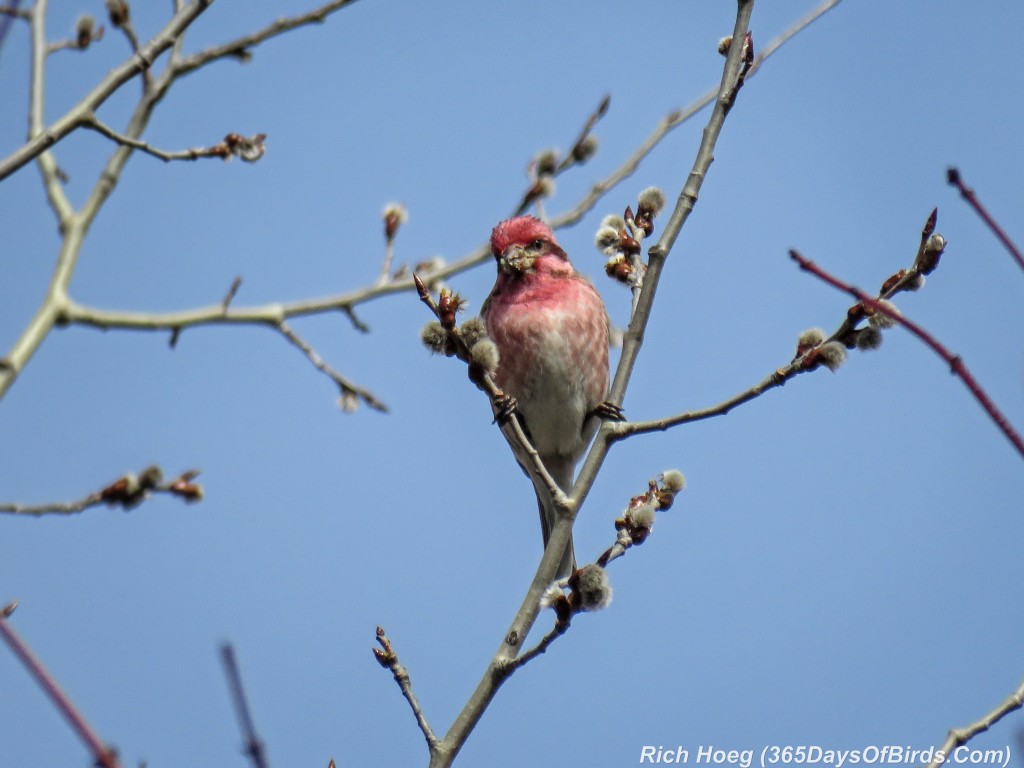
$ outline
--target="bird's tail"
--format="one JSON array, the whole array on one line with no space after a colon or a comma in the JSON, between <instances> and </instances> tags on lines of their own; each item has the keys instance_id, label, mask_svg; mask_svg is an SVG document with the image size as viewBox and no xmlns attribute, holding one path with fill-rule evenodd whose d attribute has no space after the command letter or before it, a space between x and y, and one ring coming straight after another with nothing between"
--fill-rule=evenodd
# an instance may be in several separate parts
<instances>
[{"instance_id":1,"label":"bird's tail","mask_svg":"<svg viewBox=\"0 0 1024 768\"><path fill-rule=\"evenodd\" d=\"M547 488L538 485L536 489L544 546L546 547L555 524L556 516L554 506ZM574 462L563 459L559 458L545 458L544 463L552 477L566 495L571 492L573 483ZM562 558L555 579L567 578L577 568L571 534Z\"/></svg>"}]
</instances>

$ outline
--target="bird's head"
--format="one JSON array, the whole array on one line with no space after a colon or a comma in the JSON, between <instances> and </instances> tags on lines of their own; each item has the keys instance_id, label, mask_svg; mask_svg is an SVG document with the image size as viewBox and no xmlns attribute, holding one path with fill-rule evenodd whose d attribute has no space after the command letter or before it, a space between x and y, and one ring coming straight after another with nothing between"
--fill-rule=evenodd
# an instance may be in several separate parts
<instances>
[{"instance_id":1,"label":"bird's head","mask_svg":"<svg viewBox=\"0 0 1024 768\"><path fill-rule=\"evenodd\" d=\"M492 231L490 242L492 254L497 262L499 274L520 275L535 271L569 273L573 271L566 254L559 245L551 228L540 220L532 216L520 216L499 223Z\"/></svg>"}]
</instances>

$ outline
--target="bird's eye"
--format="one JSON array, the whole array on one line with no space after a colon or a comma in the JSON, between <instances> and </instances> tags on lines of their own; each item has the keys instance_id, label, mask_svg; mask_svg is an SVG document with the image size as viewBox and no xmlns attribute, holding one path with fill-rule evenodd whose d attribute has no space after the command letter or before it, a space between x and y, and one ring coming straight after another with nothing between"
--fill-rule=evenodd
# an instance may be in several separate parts
<instances>
[{"instance_id":1,"label":"bird's eye","mask_svg":"<svg viewBox=\"0 0 1024 768\"><path fill-rule=\"evenodd\" d=\"M537 238L530 244L530 248L537 250L540 250L544 244L544 240Z\"/></svg>"}]
</instances>

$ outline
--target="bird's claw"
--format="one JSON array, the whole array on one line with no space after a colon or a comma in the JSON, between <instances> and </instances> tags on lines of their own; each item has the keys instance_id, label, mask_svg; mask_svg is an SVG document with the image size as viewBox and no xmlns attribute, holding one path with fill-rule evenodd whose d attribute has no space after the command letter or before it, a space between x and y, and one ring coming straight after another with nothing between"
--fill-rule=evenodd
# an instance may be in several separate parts
<instances>
[{"instance_id":1,"label":"bird's claw","mask_svg":"<svg viewBox=\"0 0 1024 768\"><path fill-rule=\"evenodd\" d=\"M625 421L625 415L621 407L608 401L604 401L597 406L592 410L591 414L596 416L603 420L618 421Z\"/></svg>"},{"instance_id":2,"label":"bird's claw","mask_svg":"<svg viewBox=\"0 0 1024 768\"><path fill-rule=\"evenodd\" d=\"M495 414L493 422L502 425L506 424L518 410L518 403L514 397L503 393L494 398L494 404Z\"/></svg>"}]
</instances>

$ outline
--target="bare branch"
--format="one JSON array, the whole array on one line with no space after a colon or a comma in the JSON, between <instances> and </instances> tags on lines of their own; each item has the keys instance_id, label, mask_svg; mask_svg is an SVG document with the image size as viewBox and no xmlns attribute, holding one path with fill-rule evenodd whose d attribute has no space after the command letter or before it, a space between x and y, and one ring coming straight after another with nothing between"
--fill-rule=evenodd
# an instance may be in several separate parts
<instances>
[{"instance_id":1,"label":"bare branch","mask_svg":"<svg viewBox=\"0 0 1024 768\"><path fill-rule=\"evenodd\" d=\"M227 160L237 153L235 149L240 143L237 138L239 134L230 134L221 142L210 147L194 148L173 152L169 152L155 148L143 141L120 134L93 114L88 114L83 123L83 127L93 130L121 145L133 148L167 162L175 160L194 161L203 158L216 158ZM244 139L260 157L263 153L262 149L265 134L257 134L250 139Z\"/></svg>"},{"instance_id":2,"label":"bare branch","mask_svg":"<svg viewBox=\"0 0 1024 768\"><path fill-rule=\"evenodd\" d=\"M150 67L153 61L162 53L212 4L213 0L194 0L171 19L169 23L139 51L122 64L110 71L92 91L60 118L44 129L35 129L27 142L0 162L0 181L44 152L76 129L83 125L88 114L93 112L124 84L137 74ZM45 10L45 4L37 3L33 12L38 19Z\"/></svg>"},{"instance_id":3,"label":"bare branch","mask_svg":"<svg viewBox=\"0 0 1024 768\"><path fill-rule=\"evenodd\" d=\"M173 66L175 77L186 75L215 60L226 58L235 58L245 61L251 56L250 49L269 39L299 27L323 22L327 16L355 2L355 0L333 0L312 11L292 17L282 18L253 33L246 35L224 44L218 45L179 60Z\"/></svg>"},{"instance_id":4,"label":"bare branch","mask_svg":"<svg viewBox=\"0 0 1024 768\"><path fill-rule=\"evenodd\" d=\"M409 704L418 725L425 738L429 750L433 753L437 746L439 740L434 733L412 689L410 676L407 669L400 662L391 642L387 637L383 628L379 626L376 629L376 639L382 649L372 649L376 659L381 666L390 670L403 695Z\"/></svg>"},{"instance_id":5,"label":"bare branch","mask_svg":"<svg viewBox=\"0 0 1024 768\"><path fill-rule=\"evenodd\" d=\"M1024 681L1004 701L987 714L977 721L963 728L950 730L944 743L931 762L923 768L938 768L946 762L952 755L956 748L965 744L976 736L986 731L993 725L1009 714L1024 707Z\"/></svg>"},{"instance_id":6,"label":"bare branch","mask_svg":"<svg viewBox=\"0 0 1024 768\"><path fill-rule=\"evenodd\" d=\"M221 648L222 661L227 679L232 700L245 741L245 751L249 756L255 768L269 768L263 745L256 732L248 703L245 694L233 647L229 644L225 644Z\"/></svg>"},{"instance_id":7,"label":"bare branch","mask_svg":"<svg viewBox=\"0 0 1024 768\"><path fill-rule=\"evenodd\" d=\"M75 501L33 505L25 505L14 503L0 503L0 513L37 517L54 514L59 515L77 514L100 505L119 507L126 511L133 509L156 494L166 494L191 502L201 500L204 489L193 481L199 473L194 470L188 471L169 482L163 482L163 473L156 465L145 468L137 475L130 472L101 489Z\"/></svg>"},{"instance_id":8,"label":"bare branch","mask_svg":"<svg viewBox=\"0 0 1024 768\"><path fill-rule=\"evenodd\" d=\"M44 121L45 81L45 64L49 49L46 43L46 30L45 26L48 0L39 0L33 5L31 26L32 40L32 52L30 82L29 115L29 141L43 132ZM38 157L38 162L49 204L56 214L61 227L65 226L72 216L72 207L64 191L56 160L49 152L42 152Z\"/></svg>"},{"instance_id":9,"label":"bare branch","mask_svg":"<svg viewBox=\"0 0 1024 768\"><path fill-rule=\"evenodd\" d=\"M734 408L756 398L770 390L783 385L796 373L795 364L773 372L763 380L740 393L716 405L703 409L685 412L661 419L633 422L623 422L608 425L608 440L612 442L636 435L659 431L663 431L682 424L728 414Z\"/></svg>"},{"instance_id":10,"label":"bare branch","mask_svg":"<svg viewBox=\"0 0 1024 768\"><path fill-rule=\"evenodd\" d=\"M353 306L345 306L340 309L348 318L354 329L365 334L370 332L370 326L361 320L354 310Z\"/></svg>"},{"instance_id":11,"label":"bare branch","mask_svg":"<svg viewBox=\"0 0 1024 768\"><path fill-rule=\"evenodd\" d=\"M812 262L804 258L796 250L790 250L790 257L797 262L801 269L809 272L834 287L851 295L862 304L885 315L908 330L949 364L952 373L958 376L974 397L1019 453L1024 459L1024 441L974 377L958 355L951 352L934 337L920 326L884 304L852 286L831 275Z\"/></svg>"},{"instance_id":12,"label":"bare branch","mask_svg":"<svg viewBox=\"0 0 1024 768\"><path fill-rule=\"evenodd\" d=\"M585 149L586 143L596 125L606 114L610 106L611 96L605 95L602 100L586 121L570 149L562 159L556 169L556 174L581 161L587 150Z\"/></svg>"},{"instance_id":13,"label":"bare branch","mask_svg":"<svg viewBox=\"0 0 1024 768\"><path fill-rule=\"evenodd\" d=\"M370 407L381 412L387 412L388 407L371 392L354 384L328 365L309 343L296 334L282 318L276 325L277 330L291 343L299 349L316 368L330 378L340 389L340 405L343 410L350 411L355 408L355 399L361 400Z\"/></svg>"},{"instance_id":14,"label":"bare branch","mask_svg":"<svg viewBox=\"0 0 1024 768\"><path fill-rule=\"evenodd\" d=\"M994 218L983 205L978 198L974 190L966 186L957 167L952 167L947 170L947 180L950 185L956 187L961 196L972 208L1001 242L1021 269L1024 270L1024 255Z\"/></svg>"},{"instance_id":15,"label":"bare branch","mask_svg":"<svg viewBox=\"0 0 1024 768\"><path fill-rule=\"evenodd\" d=\"M0 611L0 635L64 717L72 729L91 753L96 765L102 768L120 768L121 764L114 749L106 746L87 722L81 713L27 644L14 630L8 619L13 609L13 603Z\"/></svg>"}]
</instances>

